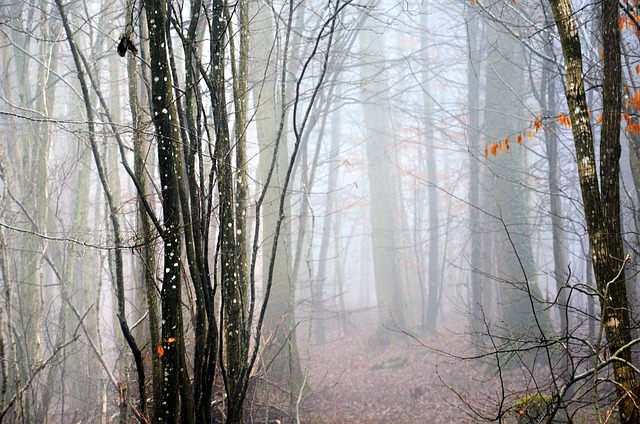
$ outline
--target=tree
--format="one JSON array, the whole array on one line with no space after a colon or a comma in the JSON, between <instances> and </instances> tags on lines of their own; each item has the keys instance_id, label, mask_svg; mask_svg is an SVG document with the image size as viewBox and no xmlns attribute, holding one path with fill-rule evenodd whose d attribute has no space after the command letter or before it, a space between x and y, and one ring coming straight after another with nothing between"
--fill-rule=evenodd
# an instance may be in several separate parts
<instances>
[{"instance_id":1,"label":"tree","mask_svg":"<svg viewBox=\"0 0 640 424\"><path fill-rule=\"evenodd\" d=\"M270 7L251 0L251 29L250 56L257 59L253 62L249 73L253 96L258 139L261 147L259 166L260 196L258 202L261 216L262 246L262 290L270 296L265 312L264 331L268 335L262 360L265 368L268 383L281 387L291 396L298 392L302 383L302 373L298 355L294 306L295 300L295 282L292 275L291 229L289 221L291 214L290 194L283 189L289 168L290 147L289 149L290 110L287 105L291 97L293 82L287 76L292 58L298 54L299 42L293 31L293 25L299 24L306 7L295 9L285 8L281 17L287 24L282 35L278 34ZM279 40L286 46L281 54L274 54L274 47ZM283 226L278 229L279 221ZM280 211L281 201L284 207Z\"/></svg>"},{"instance_id":2,"label":"tree","mask_svg":"<svg viewBox=\"0 0 640 424\"><path fill-rule=\"evenodd\" d=\"M428 291L427 304L422 306L427 308L423 315L423 327L430 332L434 332L436 327L441 295L439 288L441 280L439 246L439 231L440 223L439 216L437 183L436 179L437 171L437 160L435 146L436 140L434 135L433 110L431 95L429 88L429 61L428 18L428 2L424 1L422 5L421 15L422 32L421 41L421 57L423 64L423 69L421 77L421 83L423 94L425 129L425 150L427 173L427 179L429 183L428 191L429 233L429 254Z\"/></svg>"},{"instance_id":3,"label":"tree","mask_svg":"<svg viewBox=\"0 0 640 424\"><path fill-rule=\"evenodd\" d=\"M485 228L491 230L492 248L491 274L498 290L497 303L498 316L503 324L498 324L496 330L505 344L513 347L528 343L532 339L551 337L553 332L535 276L536 270L531 239L532 229L529 216L527 193L523 188L524 174L528 173L526 161L526 150L517 148L517 139L513 140L514 148L510 148L509 137L520 132L524 126L525 84L524 74L519 70L525 68L525 55L518 39L501 28L488 22L486 26L487 44L492 47L488 54L486 70L486 87L483 130L489 140L502 140L500 149L506 149L505 154L487 157L486 161L488 176L484 180L486 201L484 210L491 222ZM517 15L507 10L502 12L504 21L517 21ZM498 13L498 5L489 7L489 11ZM524 360L530 362L536 351Z\"/></svg>"},{"instance_id":4,"label":"tree","mask_svg":"<svg viewBox=\"0 0 640 424\"><path fill-rule=\"evenodd\" d=\"M602 1L602 33L604 49L603 67L604 77L602 90L603 106L603 118L600 145L600 174L598 178L596 163L595 143L589 119L589 111L585 93L581 43L571 3L567 0L551 0L551 5L563 52L566 72L566 96L571 119L581 189L596 283L599 291L605 295L601 300L605 333L607 338L610 355L621 358L613 364L621 423L639 422L640 412L636 405L638 390L635 373L631 364L630 345L631 341L629 311L627 300L620 218L620 162L621 66L620 50L619 6L617 1L608 0Z\"/></svg>"},{"instance_id":5,"label":"tree","mask_svg":"<svg viewBox=\"0 0 640 424\"><path fill-rule=\"evenodd\" d=\"M371 237L375 285L378 308L379 324L386 329L405 328L404 285L398 263L398 254L397 231L399 227L398 216L398 183L392 172L390 153L392 142L389 117L385 110L388 105L388 92L384 68L380 69L379 65L385 66L382 53L384 43L378 34L373 17L367 17L360 35L360 47L366 58L361 68L362 78L366 83L362 85L361 98L366 136L366 148L368 173L370 192ZM388 334L380 333L380 342L388 342Z\"/></svg>"}]
</instances>

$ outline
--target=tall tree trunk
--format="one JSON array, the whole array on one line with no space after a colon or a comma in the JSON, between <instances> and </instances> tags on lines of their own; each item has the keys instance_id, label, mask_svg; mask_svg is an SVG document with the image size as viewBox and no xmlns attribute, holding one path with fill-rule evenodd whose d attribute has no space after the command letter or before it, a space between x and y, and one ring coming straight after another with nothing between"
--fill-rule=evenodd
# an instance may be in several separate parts
<instances>
[{"instance_id":1,"label":"tall tree trunk","mask_svg":"<svg viewBox=\"0 0 640 424\"><path fill-rule=\"evenodd\" d=\"M569 347L569 340L565 339L569 336L568 294L564 287L568 276L567 271L568 264L566 258L565 247L563 243L565 239L563 222L564 214L562 203L563 194L560 187L560 168L558 158L558 127L555 120L544 126L544 133L547 150L547 157L549 169L548 177L550 214L552 237L552 244L554 263L554 277L556 284L556 300L560 323L561 337L565 346ZM551 63L545 62L543 66L540 95L542 116L552 117L557 115L555 82L552 76ZM563 377L568 378L570 370L570 355L566 351L564 364ZM545 51L548 56L552 56L552 47L553 39L550 32L545 47ZM549 16L546 23L550 27L552 22Z\"/></svg>"},{"instance_id":2,"label":"tall tree trunk","mask_svg":"<svg viewBox=\"0 0 640 424\"><path fill-rule=\"evenodd\" d=\"M127 59L128 92L129 104L132 116L133 138L134 172L142 192L137 193L137 212L138 242L140 247L139 254L140 278L143 288L143 296L146 302L146 310L148 315L148 335L150 344L150 355L152 371L152 389L154 402L157 411L158 401L161 397L162 377L162 369L161 358L154 352L160 344L160 320L158 316L158 296L156 286L156 255L152 235L153 229L152 224L143 204L143 199L151 195L151 190L147 175L146 162L152 146L145 138L142 119L142 112L148 104L144 95L139 95L136 59L133 55L129 55ZM133 30L132 14L133 6L133 0L127 0L126 27ZM144 45L140 45L140 50L144 49ZM140 334L147 334L141 330ZM147 25L141 21L141 25Z\"/></svg>"},{"instance_id":3,"label":"tall tree trunk","mask_svg":"<svg viewBox=\"0 0 640 424\"><path fill-rule=\"evenodd\" d=\"M479 103L480 95L479 31L479 20L475 11L467 5L466 12L469 53L467 65L467 78L468 90L467 94L468 112L468 126L467 135L469 154L469 209L470 231L470 263L471 267L470 284L471 293L470 300L470 319L473 344L477 346L481 335L486 331L483 325L483 281L481 272L482 266L481 248L480 205L480 132L479 128L480 122L480 107Z\"/></svg>"},{"instance_id":4,"label":"tall tree trunk","mask_svg":"<svg viewBox=\"0 0 640 424\"><path fill-rule=\"evenodd\" d=\"M603 110L602 133L600 145L600 176L598 180L594 142L588 114L582 65L581 43L570 0L550 0L562 47L566 71L566 95L571 119L580 183L594 271L597 287L602 296L602 320L611 355L615 355L622 360L613 362L621 423L635 423L640 421L639 409L636 405L638 390L636 378L631 363L631 350L625 347L631 340L620 221L619 179L621 90L620 41L618 4L617 0L603 0L602 5L602 20L604 53Z\"/></svg>"},{"instance_id":5,"label":"tall tree trunk","mask_svg":"<svg viewBox=\"0 0 640 424\"><path fill-rule=\"evenodd\" d=\"M382 328L405 328L404 283L400 277L396 237L398 210L398 183L392 172L392 166L389 151L392 145L389 116L386 111L388 100L388 87L384 76L385 72L378 67L385 64L382 54L383 40L372 22L373 18L369 17L360 34L361 48L366 58L366 63L362 63L361 72L363 82L361 95L366 131L366 149L368 173L370 188L371 233L374 275L378 307L379 322L382 327L380 333L380 342L384 343L388 342L389 333Z\"/></svg>"},{"instance_id":6,"label":"tall tree trunk","mask_svg":"<svg viewBox=\"0 0 640 424\"><path fill-rule=\"evenodd\" d=\"M520 70L525 66L524 52L518 40L510 34L501 31L487 24L487 44L494 46L488 56L486 83L485 119L484 126L487 137L492 141L498 140L506 151L489 160L488 164L492 177L487 179L492 185L488 194L492 203L488 210L492 216L492 236L494 240L497 269L494 273L500 294L499 315L505 325L498 330L508 343L508 349L517 351L521 343L553 335L553 330L537 283L531 238L532 230L528 214L527 195L520 182L527 171L526 151L514 142L511 148L506 147L505 136L519 133L526 124L523 119L525 84L524 75ZM521 353L526 364L531 364L538 352L529 351ZM518 17L508 14L502 18L517 21Z\"/></svg>"},{"instance_id":7,"label":"tall tree trunk","mask_svg":"<svg viewBox=\"0 0 640 424\"><path fill-rule=\"evenodd\" d=\"M283 387L292 395L299 392L302 382L302 374L296 340L294 307L295 289L291 276L292 261L290 228L286 219L277 238L278 244L274 250L275 231L280 216L279 206L288 165L289 156L286 133L288 112L285 107L287 89L286 68L290 46L285 39L284 57L276 57L274 50L276 32L270 9L253 0L250 3L250 55L252 59L250 75L260 149L259 170L260 183L265 185L264 199L261 206L263 267L262 271L263 285L266 290L268 281L272 279L264 326L266 334L270 334L262 358L265 364L269 364L266 377L269 382ZM292 216L289 195L285 192L284 217ZM290 10L289 26L285 31L289 33L294 10ZM274 260L273 275L269 277L269 267ZM286 70L278 69L280 63ZM276 84L281 77L281 85Z\"/></svg>"},{"instance_id":8,"label":"tall tree trunk","mask_svg":"<svg viewBox=\"0 0 640 424\"><path fill-rule=\"evenodd\" d=\"M161 358L162 364L161 397L154 402L156 421L163 423L178 423L180 415L180 396L181 352L184 348L184 342L181 297L182 276L181 261L182 239L180 231L182 224L180 196L181 173L183 168L181 147L176 108L173 96L173 80L167 55L169 21L168 21L166 0L145 0L148 27L150 31L150 62L155 65L151 67L153 120L158 142L158 162L162 193L164 261L164 272L161 293L162 315L162 338L159 345L151 347Z\"/></svg>"},{"instance_id":9,"label":"tall tree trunk","mask_svg":"<svg viewBox=\"0 0 640 424\"><path fill-rule=\"evenodd\" d=\"M234 185L233 147L230 140L230 134L226 108L225 83L225 44L226 18L224 12L225 2L217 1L214 5L212 12L211 39L216 41L216 46L211 52L213 67L211 78L213 87L212 106L214 116L216 137L216 163L218 174L218 189L220 200L220 245L222 304L224 315L225 359L227 406L227 423L242 423L244 414L243 408L246 386L243 379L246 372L247 341L245 332L247 283L244 277L247 272L237 270L245 264L246 252L240 250L242 246L237 243L238 237L244 237L244 234L237 234L236 209L238 200L235 194Z\"/></svg>"},{"instance_id":10,"label":"tall tree trunk","mask_svg":"<svg viewBox=\"0 0 640 424\"><path fill-rule=\"evenodd\" d=\"M429 224L429 253L428 292L424 328L429 332L435 332L439 308L440 295L439 290L440 282L439 233L438 200L435 140L433 128L433 107L429 85L429 68L428 11L428 1L422 1L421 20L422 33L421 42L421 56L422 62L421 85L423 93L425 148L427 172Z\"/></svg>"},{"instance_id":11,"label":"tall tree trunk","mask_svg":"<svg viewBox=\"0 0 640 424\"><path fill-rule=\"evenodd\" d=\"M324 343L326 340L326 332L325 330L327 318L324 291L325 291L327 276L327 262L330 242L333 229L332 222L334 218L335 193L339 171L334 164L338 157L340 148L340 131L341 127L340 110L333 115L331 123L331 141L330 152L332 160L328 162L330 168L328 174L326 208L323 220L322 235L319 249L318 264L318 269L316 279L316 283L313 291L315 316L313 320L315 327L314 335L318 343ZM344 294L338 293L336 294L342 298ZM340 255L336 251L336 260Z\"/></svg>"}]
</instances>

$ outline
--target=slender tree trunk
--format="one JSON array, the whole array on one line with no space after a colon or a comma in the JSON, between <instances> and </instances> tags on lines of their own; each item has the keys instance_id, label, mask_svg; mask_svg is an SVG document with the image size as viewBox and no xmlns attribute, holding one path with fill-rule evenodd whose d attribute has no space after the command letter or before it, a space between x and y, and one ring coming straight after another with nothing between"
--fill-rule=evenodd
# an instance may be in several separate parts
<instances>
[{"instance_id":1,"label":"slender tree trunk","mask_svg":"<svg viewBox=\"0 0 640 424\"><path fill-rule=\"evenodd\" d=\"M439 228L437 178L435 140L433 128L433 106L429 90L429 70L428 9L428 2L423 0L421 15L422 38L421 55L423 71L421 77L421 83L423 94L423 103L425 120L424 124L425 132L425 146L428 190L429 230L429 260L427 310L424 325L427 332L435 332L436 328L440 299L439 287L440 283L439 244Z\"/></svg>"},{"instance_id":2,"label":"slender tree trunk","mask_svg":"<svg viewBox=\"0 0 640 424\"><path fill-rule=\"evenodd\" d=\"M481 272L482 268L480 218L479 210L480 206L480 154L479 107L480 89L479 84L480 74L479 47L479 20L473 8L467 7L467 27L469 51L467 67L467 77L468 91L467 96L469 123L468 130L469 168L469 209L470 231L470 263L471 267L470 284L471 291L470 302L470 320L473 344L478 345L480 336L485 332L483 325L483 296Z\"/></svg>"},{"instance_id":3,"label":"slender tree trunk","mask_svg":"<svg viewBox=\"0 0 640 424\"><path fill-rule=\"evenodd\" d=\"M235 211L238 206L234 188L233 148L230 141L229 125L227 117L225 94L225 54L224 54L226 23L223 9L227 5L222 1L214 3L211 30L211 39L216 41L216 47L211 51L213 67L211 78L213 86L213 110L216 133L216 163L218 174L218 187L220 199L220 243L222 302L224 317L226 391L227 397L227 422L241 424L244 418L243 406L246 387L243 380L246 368L247 346L245 329L247 284L243 278L247 272L238 272L239 267L246 262L246 252L241 252L237 240L239 236L244 238L244 234L237 234L237 227Z\"/></svg>"},{"instance_id":4,"label":"slender tree trunk","mask_svg":"<svg viewBox=\"0 0 640 424\"><path fill-rule=\"evenodd\" d=\"M313 321L315 325L314 335L318 343L324 343L326 340L326 308L324 296L327 277L327 262L330 242L333 229L332 224L334 218L335 192L339 172L333 161L329 161L330 170L328 174L326 208L325 214L323 220L323 226L318 259L318 268L314 290L314 306L316 313ZM331 124L331 142L330 153L334 159L338 158L340 147L340 133L341 125L340 112L336 112L333 116ZM336 259L341 255L337 252ZM342 297L341 292L336 295Z\"/></svg>"},{"instance_id":5,"label":"slender tree trunk","mask_svg":"<svg viewBox=\"0 0 640 424\"><path fill-rule=\"evenodd\" d=\"M564 214L562 203L563 194L560 188L560 168L558 158L558 124L554 121L544 126L544 133L547 150L547 158L549 166L548 182L549 186L549 195L554 265L554 277L556 284L556 290L557 308L560 320L560 328L561 336L568 350L569 340L565 339L569 336L568 294L564 287L566 282L568 266L563 242L565 239L563 225ZM550 64L545 61L542 74L542 80L540 93L542 114L549 117L557 115L555 82L552 77ZM563 374L566 379L569 375L570 357L566 351ZM546 54L550 56L553 39L550 34L545 49ZM552 25L551 18L548 18L548 26Z\"/></svg>"},{"instance_id":6,"label":"slender tree trunk","mask_svg":"<svg viewBox=\"0 0 640 424\"><path fill-rule=\"evenodd\" d=\"M156 286L156 255L152 235L153 228L150 219L145 210L142 198L151 195L147 174L146 161L150 153L151 146L144 136L141 112L147 104L144 96L139 95L136 59L133 55L129 55L127 59L128 92L129 104L132 116L133 135L134 169L135 176L143 192L138 193L137 219L139 232L138 241L140 247L139 254L140 278L143 288L143 296L146 302L146 309L148 316L148 332L150 344L150 355L152 371L153 397L157 410L158 401L161 397L162 377L162 369L161 358L154 352L160 344L160 321L158 315L158 296ZM126 27L133 29L132 15L133 1L127 0ZM145 48L140 44L140 50Z\"/></svg>"},{"instance_id":7,"label":"slender tree trunk","mask_svg":"<svg viewBox=\"0 0 640 424\"><path fill-rule=\"evenodd\" d=\"M150 37L150 60L154 65L151 69L153 118L158 144L158 162L162 192L164 260L164 272L161 292L162 314L162 338L159 345L153 347L154 353L161 357L162 364L161 397L155 401L155 416L157 421L163 423L178 423L180 412L180 384L181 352L184 348L183 326L181 300L182 273L181 262L182 238L180 232L182 224L180 196L180 178L183 167L181 147L176 108L173 97L173 78L167 56L168 30L167 4L165 0L147 0L145 4Z\"/></svg>"}]
</instances>

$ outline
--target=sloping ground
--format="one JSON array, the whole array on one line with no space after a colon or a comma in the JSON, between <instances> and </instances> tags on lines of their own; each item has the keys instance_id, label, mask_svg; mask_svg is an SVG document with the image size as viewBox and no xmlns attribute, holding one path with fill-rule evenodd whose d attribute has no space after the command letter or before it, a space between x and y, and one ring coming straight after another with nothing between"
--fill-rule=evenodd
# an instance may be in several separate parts
<instances>
[{"instance_id":1,"label":"sloping ground","mask_svg":"<svg viewBox=\"0 0 640 424\"><path fill-rule=\"evenodd\" d=\"M431 351L406 335L398 334L396 342L384 347L377 347L373 344L374 330L363 324L355 324L347 335L334 334L330 341L322 345L312 345L310 352L311 360L308 366L308 375L312 391L303 402L300 414L303 422L320 424L341 423L450 423L478 421L466 415L467 408L447 385L464 390L474 387L472 371L458 361L454 361ZM426 340L429 346L452 351L457 343L464 344L463 337L448 334Z\"/></svg>"},{"instance_id":2,"label":"sloping ground","mask_svg":"<svg viewBox=\"0 0 640 424\"><path fill-rule=\"evenodd\" d=\"M327 342L321 345L300 343L301 351L307 350L306 371L311 392L306 395L299 408L300 422L314 424L382 423L386 424L421 423L535 422L529 414L534 414L534 408L522 407L522 399L530 398L538 393L549 393L548 383L550 374L548 367L536 365L534 370L518 367L498 373L484 361L469 361L453 358L457 355L463 356L469 340L464 335L464 320L451 320L448 330L442 330L438 336L412 336L397 333L395 342L383 347L375 345L375 330L364 316L350 318L350 330L347 335L336 331L331 332ZM574 423L597 423L593 410L593 393L587 381L576 386L571 406ZM616 422L616 414L609 415L615 405L612 398L607 400L607 390L604 385L601 390L601 410L610 423ZM565 422L559 412L553 422ZM496 416L499 410L503 411L500 419ZM454 355L447 355L437 352L447 352Z\"/></svg>"}]
</instances>

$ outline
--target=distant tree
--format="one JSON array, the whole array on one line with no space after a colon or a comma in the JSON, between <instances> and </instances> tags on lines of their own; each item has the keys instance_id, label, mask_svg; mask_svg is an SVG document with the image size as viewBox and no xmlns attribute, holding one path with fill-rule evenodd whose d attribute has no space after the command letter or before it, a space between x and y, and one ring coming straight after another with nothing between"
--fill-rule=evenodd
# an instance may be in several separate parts
<instances>
[{"instance_id":1,"label":"distant tree","mask_svg":"<svg viewBox=\"0 0 640 424\"><path fill-rule=\"evenodd\" d=\"M517 135L525 125L525 75L520 70L526 66L524 52L518 39L500 28L487 22L486 29L487 44L490 48L487 59L483 130L488 140L502 140L500 149L507 149L500 156L489 155L485 162L488 175L484 181L485 210L489 215L490 222L484 229L491 231L492 249L491 275L497 288L497 316L501 321L493 331L497 331L505 345L518 346L532 339L551 337L553 329L544 307L541 291L535 278L536 266L533 253L532 228L529 215L528 194L521 182L528 171L526 167L526 149L519 148ZM517 21L517 15L506 10L501 12L506 21ZM498 13L500 8L492 5L489 10ZM513 138L509 144L508 137Z\"/></svg>"},{"instance_id":2,"label":"distant tree","mask_svg":"<svg viewBox=\"0 0 640 424\"><path fill-rule=\"evenodd\" d=\"M399 180L392 170L391 149L393 144L390 117L387 111L389 104L389 89L385 75L384 42L379 24L374 17L368 16L359 35L360 47L364 60L361 66L362 89L360 100L362 104L366 142L367 167L370 191L371 238L375 287L378 306L378 321L381 326L388 329L405 327L405 285L399 265L399 254L398 231L400 227L399 212ZM380 342L388 342L388 334L380 332Z\"/></svg>"},{"instance_id":3,"label":"distant tree","mask_svg":"<svg viewBox=\"0 0 640 424\"><path fill-rule=\"evenodd\" d=\"M290 396L298 391L302 384L302 374L297 346L295 308L295 280L292 271L291 198L289 193L282 190L289 171L291 110L288 106L295 83L287 76L292 62L301 49L299 34L294 33L294 25L299 25L307 7L294 9L285 8L278 17L287 23L281 35L271 7L254 0L250 0L250 55L252 59L249 74L251 82L260 155L258 174L260 185L258 204L261 215L262 290L269 295L269 302L266 306L264 321L264 330L267 335L262 360L265 365L266 377L268 382L284 389ZM275 46L282 42L286 46L279 55Z\"/></svg>"}]
</instances>

